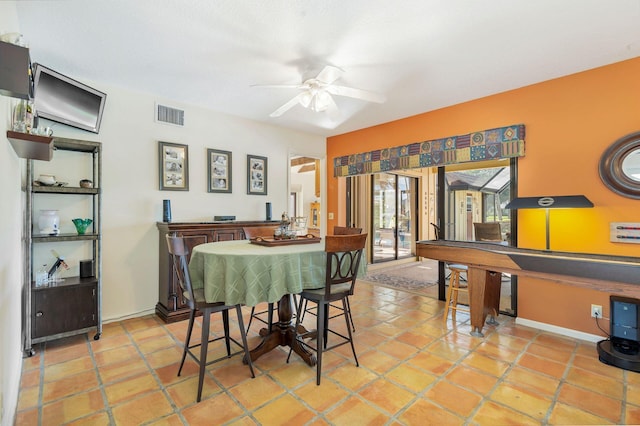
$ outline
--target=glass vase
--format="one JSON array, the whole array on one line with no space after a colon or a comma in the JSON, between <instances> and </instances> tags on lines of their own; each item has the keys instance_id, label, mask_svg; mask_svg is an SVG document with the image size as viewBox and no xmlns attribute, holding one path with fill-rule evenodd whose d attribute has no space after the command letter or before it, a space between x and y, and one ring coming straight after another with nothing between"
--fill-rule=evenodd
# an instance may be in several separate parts
<instances>
[{"instance_id":1,"label":"glass vase","mask_svg":"<svg viewBox=\"0 0 640 426\"><path fill-rule=\"evenodd\" d=\"M58 210L40 210L40 215L38 219L38 226L41 234L55 235L59 234L59 221Z\"/></svg>"},{"instance_id":2,"label":"glass vase","mask_svg":"<svg viewBox=\"0 0 640 426\"><path fill-rule=\"evenodd\" d=\"M23 100L18 100L14 107L13 111L12 124L12 130L17 132L26 133L30 133L33 126L33 104L31 101Z\"/></svg>"},{"instance_id":3,"label":"glass vase","mask_svg":"<svg viewBox=\"0 0 640 426\"><path fill-rule=\"evenodd\" d=\"M76 218L71 220L73 222L78 234L81 235L85 234L85 233L87 229L91 224L93 222L92 219L84 219Z\"/></svg>"}]
</instances>

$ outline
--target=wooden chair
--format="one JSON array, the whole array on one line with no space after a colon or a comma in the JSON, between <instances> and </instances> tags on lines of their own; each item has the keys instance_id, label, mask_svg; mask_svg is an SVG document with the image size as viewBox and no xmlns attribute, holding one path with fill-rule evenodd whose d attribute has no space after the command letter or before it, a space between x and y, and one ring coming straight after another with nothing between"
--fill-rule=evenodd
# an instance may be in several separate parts
<instances>
[{"instance_id":1,"label":"wooden chair","mask_svg":"<svg viewBox=\"0 0 640 426\"><path fill-rule=\"evenodd\" d=\"M178 373L179 377L186 358L187 352L199 365L199 378L197 396L197 402L200 402L202 392L204 375L206 366L238 354L244 353L244 357L247 361L251 373L251 377L255 377L247 342L241 308L239 304L235 306L242 341L242 345L231 337L229 331L229 311L234 306L228 306L223 303L209 303L205 301L203 289L193 290L189 274L187 257L189 252L182 237L167 235L166 239L168 247L168 251L172 258L183 298L190 310L189 323L182 357ZM208 362L207 358L208 344L221 339L225 340L227 355ZM210 318L212 313L222 312L224 336L210 339ZM202 324L201 343L190 346L190 341L197 310L202 312ZM230 345L231 341L243 350L232 353ZM200 353L199 357L191 350L200 346Z\"/></svg>"},{"instance_id":2,"label":"wooden chair","mask_svg":"<svg viewBox=\"0 0 640 426\"><path fill-rule=\"evenodd\" d=\"M359 365L353 342L353 337L350 325L350 311L346 305L347 298L354 293L357 274L366 240L368 234L356 234L354 235L343 235L325 236L326 268L324 287L316 289L302 291L297 309L296 330L300 329L301 318L300 314L306 301L311 301L318 305L316 321L316 330L298 335L296 338L299 344L316 352L317 356L317 386L321 380L322 356L323 352L350 342L356 365ZM341 301L348 337L329 328L329 320L328 313L330 303ZM329 334L337 336L341 341L328 347L328 340ZM303 340L309 338L316 337L316 346Z\"/></svg>"},{"instance_id":3,"label":"wooden chair","mask_svg":"<svg viewBox=\"0 0 640 426\"><path fill-rule=\"evenodd\" d=\"M502 235L500 223L496 222L474 223L473 224L474 228L475 240L477 241L496 242L504 244L507 244ZM501 277L510 277L510 275L502 272Z\"/></svg>"},{"instance_id":4,"label":"wooden chair","mask_svg":"<svg viewBox=\"0 0 640 426\"><path fill-rule=\"evenodd\" d=\"M355 227L341 226L334 226L333 235L347 235L362 234L362 228ZM303 311L303 320L304 318L304 313L308 312L314 315L316 314L311 310L307 309L307 305L305 302L305 308ZM352 316L349 315L353 332L355 332L355 327ZM350 303L347 297L346 302L347 310L348 308L350 312Z\"/></svg>"},{"instance_id":5,"label":"wooden chair","mask_svg":"<svg viewBox=\"0 0 640 426\"><path fill-rule=\"evenodd\" d=\"M458 296L460 291L468 294L468 288L466 283L462 284L461 281L461 272L467 272L468 268L466 265L454 264L449 264L448 267L451 272L449 282L449 286L446 298L443 320L446 324L449 310L451 310L452 323L455 323L456 317L456 313L458 310L466 312L470 312L469 308L462 308L458 307Z\"/></svg>"},{"instance_id":6,"label":"wooden chair","mask_svg":"<svg viewBox=\"0 0 640 426\"><path fill-rule=\"evenodd\" d=\"M498 222L494 222L478 223L475 222L473 223L475 238L476 241L496 241L500 242L504 240L503 239L500 225Z\"/></svg>"},{"instance_id":7,"label":"wooden chair","mask_svg":"<svg viewBox=\"0 0 640 426\"><path fill-rule=\"evenodd\" d=\"M452 266L462 270L462 271L466 272L468 268L466 265L452 264L445 262L446 267L449 269L449 275L445 276L445 281L451 279L453 271L449 268ZM434 223L430 223L433 228L434 228L435 240L438 240L442 238L440 227ZM458 272L457 281L466 281L466 279ZM445 311L445 319L447 315Z\"/></svg>"},{"instance_id":8,"label":"wooden chair","mask_svg":"<svg viewBox=\"0 0 640 426\"><path fill-rule=\"evenodd\" d=\"M342 226L334 226L333 233L335 235L350 235L359 234L362 232L362 228ZM316 315L315 310L317 306L311 308L307 308L307 303L305 303L304 308L302 312L302 320L304 320L304 315L308 312L309 314ZM353 322L353 319L350 315L352 331L355 332L355 326ZM347 307L350 311L350 305L349 300L347 297L346 302ZM339 309L341 307L336 307Z\"/></svg>"},{"instance_id":9,"label":"wooden chair","mask_svg":"<svg viewBox=\"0 0 640 426\"><path fill-rule=\"evenodd\" d=\"M362 228L352 227L338 226L334 226L333 234L336 235L349 235L358 234L362 233Z\"/></svg>"}]
</instances>

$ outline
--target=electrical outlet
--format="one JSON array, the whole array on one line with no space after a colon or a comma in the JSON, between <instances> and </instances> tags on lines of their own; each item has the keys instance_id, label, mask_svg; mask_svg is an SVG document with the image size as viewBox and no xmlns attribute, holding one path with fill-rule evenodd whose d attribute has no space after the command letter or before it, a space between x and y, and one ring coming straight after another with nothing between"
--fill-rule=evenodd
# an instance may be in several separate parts
<instances>
[{"instance_id":1,"label":"electrical outlet","mask_svg":"<svg viewBox=\"0 0 640 426\"><path fill-rule=\"evenodd\" d=\"M600 305L591 304L591 317L598 318L602 318L602 306Z\"/></svg>"},{"instance_id":2,"label":"electrical outlet","mask_svg":"<svg viewBox=\"0 0 640 426\"><path fill-rule=\"evenodd\" d=\"M334 215L333 212L329 212L328 214L328 218L329 220L333 220L334 219Z\"/></svg>"}]
</instances>

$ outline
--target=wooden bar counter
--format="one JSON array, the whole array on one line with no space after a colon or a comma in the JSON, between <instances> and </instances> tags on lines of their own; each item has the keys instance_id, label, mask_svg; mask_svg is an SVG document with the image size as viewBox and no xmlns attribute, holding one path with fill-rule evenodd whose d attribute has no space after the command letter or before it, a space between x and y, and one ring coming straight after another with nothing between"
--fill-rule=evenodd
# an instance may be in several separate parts
<instances>
[{"instance_id":1,"label":"wooden bar counter","mask_svg":"<svg viewBox=\"0 0 640 426\"><path fill-rule=\"evenodd\" d=\"M418 256L447 262L467 265L471 315L472 335L483 336L482 331L487 316L491 315L489 322L499 313L500 285L500 274L503 272L542 279L630 297L640 297L640 258L636 257L616 256L535 250L512 247L494 243L440 240L418 241L416 247Z\"/></svg>"}]
</instances>

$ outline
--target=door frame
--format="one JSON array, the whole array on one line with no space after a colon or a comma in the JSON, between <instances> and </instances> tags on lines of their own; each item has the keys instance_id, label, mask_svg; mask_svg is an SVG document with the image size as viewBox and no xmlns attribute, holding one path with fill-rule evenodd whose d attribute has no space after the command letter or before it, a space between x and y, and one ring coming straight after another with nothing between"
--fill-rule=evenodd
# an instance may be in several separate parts
<instances>
[{"instance_id":1,"label":"door frame","mask_svg":"<svg viewBox=\"0 0 640 426\"><path fill-rule=\"evenodd\" d=\"M445 185L445 166L440 166L437 170L437 185L436 194L437 214L436 223L444 231L440 233L440 239L445 239L446 232L445 230L446 226L445 205L446 200ZM518 159L512 157L509 161L510 179L509 187L512 200L517 197ZM446 300L446 274L444 262L438 262L438 298L443 301ZM500 313L516 317L517 315L517 287L518 279L517 275L511 275L511 311ZM517 247L517 215L515 210L509 211L510 223L511 243Z\"/></svg>"},{"instance_id":2,"label":"door frame","mask_svg":"<svg viewBox=\"0 0 640 426\"><path fill-rule=\"evenodd\" d=\"M413 240L417 240L419 226L418 223L420 216L419 198L420 178L415 176L396 173L390 173L383 172L372 174L370 178L370 200L368 212L369 216L369 231L373 238L370 238L371 264L378 264L415 257L415 241L411 241L411 246L408 254L399 257L399 249L400 235L398 231L400 197L403 191L399 190L399 184L400 178L405 178L410 180L413 184L413 200L411 202L415 207L411 213L411 217L410 226L412 230L411 233L414 237ZM395 183L393 188L394 196L393 205L394 217L391 229L393 230L393 256L376 260L375 255L376 240L374 226L375 221L373 217L375 201L375 177L383 174L394 176Z\"/></svg>"}]
</instances>

